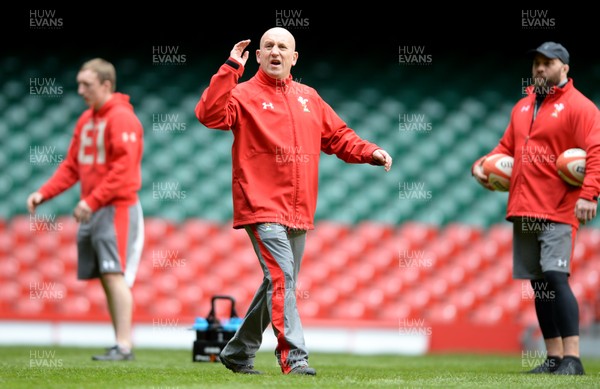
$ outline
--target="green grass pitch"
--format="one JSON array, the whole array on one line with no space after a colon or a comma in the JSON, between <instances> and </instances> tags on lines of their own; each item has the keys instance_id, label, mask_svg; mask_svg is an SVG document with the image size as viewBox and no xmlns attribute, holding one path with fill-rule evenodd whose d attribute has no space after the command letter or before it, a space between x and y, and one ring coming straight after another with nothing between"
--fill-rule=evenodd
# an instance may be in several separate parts
<instances>
[{"instance_id":1,"label":"green grass pitch","mask_svg":"<svg viewBox=\"0 0 600 389\"><path fill-rule=\"evenodd\" d=\"M311 353L310 364L317 369L317 377L282 375L272 353L259 353L254 366L265 373L259 376L233 374L218 363L192 362L191 344L189 350L151 349L136 349L136 361L120 362L100 362L91 360L91 355L99 353L102 349L50 346L0 346L0 388L16 389L21 388L100 388L104 389L139 388L304 388L526 388L600 388L600 359L583 358L586 376L573 376L533 375L523 373L538 361L521 356L485 355L442 355L408 356L386 355L370 356L343 354Z\"/></svg>"}]
</instances>

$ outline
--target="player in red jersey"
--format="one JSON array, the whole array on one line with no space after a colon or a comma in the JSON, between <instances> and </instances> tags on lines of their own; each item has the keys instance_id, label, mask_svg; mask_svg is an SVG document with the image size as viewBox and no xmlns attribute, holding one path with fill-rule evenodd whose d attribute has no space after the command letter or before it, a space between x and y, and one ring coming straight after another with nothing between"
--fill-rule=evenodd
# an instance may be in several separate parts
<instances>
[{"instance_id":1,"label":"player in red jersey","mask_svg":"<svg viewBox=\"0 0 600 389\"><path fill-rule=\"evenodd\" d=\"M50 179L37 190L29 195L27 202L29 212L34 213L37 206L64 192L78 182L81 186L81 197L73 212L74 217L80 224L77 238L78 252L78 278L83 280L100 278L105 294L115 334L116 345L108 349L105 354L94 356L93 360L134 360L131 330L133 306L131 288L134 282L143 246L143 213L138 197L138 192L141 186L141 165L143 150L143 128L131 105L129 96L116 91L116 72L113 64L97 57L84 63L77 74L78 92L89 107L81 115L77 121L67 156Z\"/></svg>"}]
</instances>

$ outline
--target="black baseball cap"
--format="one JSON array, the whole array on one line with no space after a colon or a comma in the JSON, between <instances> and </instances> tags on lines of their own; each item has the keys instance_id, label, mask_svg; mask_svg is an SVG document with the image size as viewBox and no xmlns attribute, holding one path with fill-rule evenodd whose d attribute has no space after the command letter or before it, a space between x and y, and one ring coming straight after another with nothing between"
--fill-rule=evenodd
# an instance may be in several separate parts
<instances>
[{"instance_id":1,"label":"black baseball cap","mask_svg":"<svg viewBox=\"0 0 600 389\"><path fill-rule=\"evenodd\" d=\"M561 60L565 64L569 64L569 54L565 47L558 43L549 41L544 43L537 48L528 52L533 54L538 53L543 55L548 58L552 59L557 58Z\"/></svg>"}]
</instances>

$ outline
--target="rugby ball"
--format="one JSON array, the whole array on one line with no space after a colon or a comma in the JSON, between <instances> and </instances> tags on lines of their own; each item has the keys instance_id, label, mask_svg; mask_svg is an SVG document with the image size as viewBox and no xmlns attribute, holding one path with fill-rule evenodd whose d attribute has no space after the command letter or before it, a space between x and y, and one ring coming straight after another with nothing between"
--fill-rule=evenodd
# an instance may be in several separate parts
<instances>
[{"instance_id":1,"label":"rugby ball","mask_svg":"<svg viewBox=\"0 0 600 389\"><path fill-rule=\"evenodd\" d=\"M572 148L566 150L558 156L556 161L557 173L564 181L570 185L580 187L583 183L585 172L586 151L580 148Z\"/></svg>"},{"instance_id":2,"label":"rugby ball","mask_svg":"<svg viewBox=\"0 0 600 389\"><path fill-rule=\"evenodd\" d=\"M494 154L487 157L484 161L482 166L484 174L488 176L488 182L493 187L495 191L505 192L509 190L514 160L512 156L505 154Z\"/></svg>"}]
</instances>

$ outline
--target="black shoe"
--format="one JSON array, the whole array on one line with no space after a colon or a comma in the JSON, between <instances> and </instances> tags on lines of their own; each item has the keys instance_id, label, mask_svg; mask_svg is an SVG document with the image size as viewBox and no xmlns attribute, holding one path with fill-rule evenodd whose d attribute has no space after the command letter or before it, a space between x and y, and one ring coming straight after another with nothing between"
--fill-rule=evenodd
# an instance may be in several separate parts
<instances>
[{"instance_id":1,"label":"black shoe","mask_svg":"<svg viewBox=\"0 0 600 389\"><path fill-rule=\"evenodd\" d=\"M305 365L301 365L303 366L298 366L292 369L288 374L305 375L309 375L314 376L316 375L316 371L315 369Z\"/></svg>"},{"instance_id":2,"label":"black shoe","mask_svg":"<svg viewBox=\"0 0 600 389\"><path fill-rule=\"evenodd\" d=\"M106 350L106 353L102 355L96 355L92 357L93 360L102 361L124 361L135 360L134 355L132 351L126 353L121 350L118 345L116 345Z\"/></svg>"},{"instance_id":3,"label":"black shoe","mask_svg":"<svg viewBox=\"0 0 600 389\"><path fill-rule=\"evenodd\" d=\"M525 373L534 374L550 374L557 370L562 360L561 358L555 357L547 357L544 362L539 365L531 370L530 370Z\"/></svg>"},{"instance_id":4,"label":"black shoe","mask_svg":"<svg viewBox=\"0 0 600 389\"><path fill-rule=\"evenodd\" d=\"M219 358L222 364L228 369L235 373L246 374L261 374L263 373L259 371L254 369L254 366L250 365L243 365L234 363L229 361L221 356Z\"/></svg>"},{"instance_id":5,"label":"black shoe","mask_svg":"<svg viewBox=\"0 0 600 389\"><path fill-rule=\"evenodd\" d=\"M558 367L552 374L565 375L585 375L584 369L580 359L576 357L570 356L565 356L561 362Z\"/></svg>"}]
</instances>

